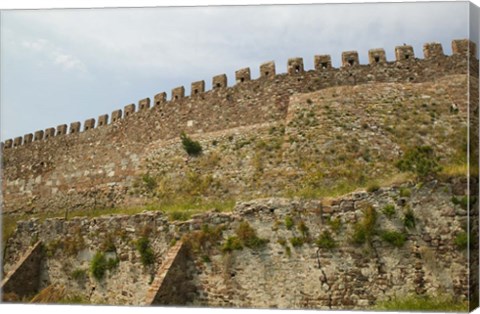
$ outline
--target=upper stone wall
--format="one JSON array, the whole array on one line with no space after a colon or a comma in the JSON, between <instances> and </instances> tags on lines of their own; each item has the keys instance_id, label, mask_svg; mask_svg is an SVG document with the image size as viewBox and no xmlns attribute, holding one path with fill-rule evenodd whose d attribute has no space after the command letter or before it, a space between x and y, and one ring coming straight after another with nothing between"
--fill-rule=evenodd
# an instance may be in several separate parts
<instances>
[{"instance_id":1,"label":"upper stone wall","mask_svg":"<svg viewBox=\"0 0 480 314\"><path fill-rule=\"evenodd\" d=\"M387 63L383 49L370 50L370 65L361 65L349 54L345 56L345 65L339 68L332 68L330 56L315 56L315 69L305 71L302 58L289 59L289 74L275 74L275 64L270 62L260 65L261 77L252 81L249 69L237 70L235 86L228 87L226 74L213 77L213 90L205 91L204 81L193 82L191 95L186 98L184 86L172 90L172 100L167 100L166 93L157 93L152 102L147 97L139 102L137 111L134 103L112 113L112 122L108 122L108 115L100 115L97 128L95 119L88 119L82 130L80 122L70 123L70 134L66 124L53 128L26 137L25 145L22 137L6 141L3 153L4 178L2 182L3 208L6 212L85 208L122 204L130 185L141 172L141 166L151 144L177 138L182 131L194 135L265 123L284 121L287 117L291 95L312 92L334 86L369 84L381 82L416 83L431 81L449 75L468 74L469 69L467 56L472 55L468 41L454 41L452 56L444 56L440 44L428 44L424 46L425 59L416 59L408 46L396 47L398 61ZM478 62L471 68L478 73Z\"/></svg>"}]
</instances>

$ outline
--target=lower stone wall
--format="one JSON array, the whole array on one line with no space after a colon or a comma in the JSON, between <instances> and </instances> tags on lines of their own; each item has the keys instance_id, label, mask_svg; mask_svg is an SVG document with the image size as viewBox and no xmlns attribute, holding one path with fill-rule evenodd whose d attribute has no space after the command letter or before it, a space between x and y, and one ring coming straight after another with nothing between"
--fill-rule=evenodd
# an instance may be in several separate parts
<instances>
[{"instance_id":1,"label":"lower stone wall","mask_svg":"<svg viewBox=\"0 0 480 314\"><path fill-rule=\"evenodd\" d=\"M72 294L81 295L92 303L144 305L149 290L163 272L161 268L169 269L157 291L154 303L217 307L348 309L368 309L385 300L410 295L449 296L461 301L468 298L468 250L458 242L466 231L468 216L462 200L465 187L462 179L449 182L434 181L416 186L409 184L379 189L373 192L358 191L341 197L312 200L272 198L239 203L232 213L211 212L194 216L188 221L169 221L161 211L132 215L104 216L96 218L54 219L21 222L7 246L5 270L10 270L28 246L32 236L42 240L46 249L46 260L42 269L41 288L60 283ZM94 278L91 271L92 260L97 252L103 252L107 258L118 259L118 263L106 272L102 279ZM137 245L140 239L146 239L155 258L152 264L144 264ZM191 247L190 255L184 255L178 244L181 239ZM372 215L376 218L367 230L361 228ZM169 254L176 248L181 251L176 254ZM328 232L330 240L323 238ZM169 298L173 295L181 298Z\"/></svg>"}]
</instances>

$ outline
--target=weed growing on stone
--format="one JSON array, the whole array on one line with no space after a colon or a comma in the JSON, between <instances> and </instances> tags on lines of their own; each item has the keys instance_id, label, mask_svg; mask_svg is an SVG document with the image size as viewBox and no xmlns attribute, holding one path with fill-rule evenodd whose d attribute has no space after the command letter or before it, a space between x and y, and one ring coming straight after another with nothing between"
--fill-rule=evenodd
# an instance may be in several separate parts
<instances>
[{"instance_id":1,"label":"weed growing on stone","mask_svg":"<svg viewBox=\"0 0 480 314\"><path fill-rule=\"evenodd\" d=\"M79 281L83 281L86 277L86 271L85 269L77 268L71 274L71 276L74 280Z\"/></svg>"},{"instance_id":2,"label":"weed growing on stone","mask_svg":"<svg viewBox=\"0 0 480 314\"><path fill-rule=\"evenodd\" d=\"M316 239L315 243L319 248L328 249L332 249L336 247L336 243L331 234L328 230L324 230L322 234Z\"/></svg>"},{"instance_id":3,"label":"weed growing on stone","mask_svg":"<svg viewBox=\"0 0 480 314\"><path fill-rule=\"evenodd\" d=\"M453 196L451 200L455 205L460 205L462 209L467 210L469 206L471 207L476 203L477 199L475 196L470 196L470 198L469 199L468 195L465 195L460 198L456 197L458 196Z\"/></svg>"},{"instance_id":4,"label":"weed growing on stone","mask_svg":"<svg viewBox=\"0 0 480 314\"><path fill-rule=\"evenodd\" d=\"M377 216L376 210L372 206L368 206L364 211L364 216L362 220L356 223L353 227L353 233L351 237L351 242L355 244L359 244L370 243L373 236L376 232L375 227Z\"/></svg>"},{"instance_id":5,"label":"weed growing on stone","mask_svg":"<svg viewBox=\"0 0 480 314\"><path fill-rule=\"evenodd\" d=\"M395 205L391 204L387 204L389 205L385 205L382 211L385 216L389 219L390 219L394 216L396 212L395 207Z\"/></svg>"},{"instance_id":6,"label":"weed growing on stone","mask_svg":"<svg viewBox=\"0 0 480 314\"><path fill-rule=\"evenodd\" d=\"M415 228L416 222L415 223L415 218L413 210L410 208L409 207L405 213L403 221L404 223L405 228L411 229Z\"/></svg>"},{"instance_id":7,"label":"weed growing on stone","mask_svg":"<svg viewBox=\"0 0 480 314\"><path fill-rule=\"evenodd\" d=\"M463 250L467 248L468 246L468 236L467 232L464 232L464 231L457 234L454 241L458 249Z\"/></svg>"},{"instance_id":8,"label":"weed growing on stone","mask_svg":"<svg viewBox=\"0 0 480 314\"><path fill-rule=\"evenodd\" d=\"M292 230L293 226L294 228L294 223L292 217L290 216L286 216L285 219L285 226L287 229L288 230Z\"/></svg>"},{"instance_id":9,"label":"weed growing on stone","mask_svg":"<svg viewBox=\"0 0 480 314\"><path fill-rule=\"evenodd\" d=\"M104 276L107 270L111 270L117 267L119 263L119 261L116 257L115 259L109 258L108 260L103 252L97 252L92 259L90 265L90 270L92 275L95 279L99 280L103 279Z\"/></svg>"},{"instance_id":10,"label":"weed growing on stone","mask_svg":"<svg viewBox=\"0 0 480 314\"><path fill-rule=\"evenodd\" d=\"M222 248L222 252L226 253L227 252L231 252L235 250L241 250L243 249L243 245L241 240L238 237L234 236L229 236L223 245Z\"/></svg>"},{"instance_id":11,"label":"weed growing on stone","mask_svg":"<svg viewBox=\"0 0 480 314\"><path fill-rule=\"evenodd\" d=\"M290 238L290 243L291 243L293 247L298 247L302 246L305 242L305 239L302 237L294 237Z\"/></svg>"},{"instance_id":12,"label":"weed growing on stone","mask_svg":"<svg viewBox=\"0 0 480 314\"><path fill-rule=\"evenodd\" d=\"M150 243L149 239L145 237L141 237L136 243L136 247L139 252L141 257L141 261L144 266L147 266L153 264L155 260L155 256L153 251L150 245Z\"/></svg>"},{"instance_id":13,"label":"weed growing on stone","mask_svg":"<svg viewBox=\"0 0 480 314\"><path fill-rule=\"evenodd\" d=\"M202 148L201 144L197 141L192 140L189 136L187 136L185 132L182 132L180 136L181 141L184 149L190 157L191 156L197 156L201 154L202 152Z\"/></svg>"},{"instance_id":14,"label":"weed growing on stone","mask_svg":"<svg viewBox=\"0 0 480 314\"><path fill-rule=\"evenodd\" d=\"M260 238L256 235L256 231L252 228L248 222L244 221L240 223L240 224L236 230L236 233L238 237L246 247L253 249L258 249L263 247L268 241L269 240Z\"/></svg>"},{"instance_id":15,"label":"weed growing on stone","mask_svg":"<svg viewBox=\"0 0 480 314\"><path fill-rule=\"evenodd\" d=\"M411 196L411 189L405 187L401 187L399 193L400 197L407 197L407 198Z\"/></svg>"},{"instance_id":16,"label":"weed growing on stone","mask_svg":"<svg viewBox=\"0 0 480 314\"><path fill-rule=\"evenodd\" d=\"M381 238L386 242L396 247L401 247L405 244L406 238L405 234L395 231L383 231L381 234Z\"/></svg>"}]
</instances>

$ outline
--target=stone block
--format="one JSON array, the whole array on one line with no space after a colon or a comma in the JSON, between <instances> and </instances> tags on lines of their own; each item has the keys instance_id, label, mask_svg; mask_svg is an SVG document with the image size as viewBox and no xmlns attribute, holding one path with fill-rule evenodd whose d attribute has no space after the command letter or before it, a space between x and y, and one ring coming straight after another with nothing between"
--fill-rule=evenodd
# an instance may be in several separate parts
<instances>
[{"instance_id":1,"label":"stone block","mask_svg":"<svg viewBox=\"0 0 480 314\"><path fill-rule=\"evenodd\" d=\"M43 140L44 136L44 131L42 130L38 130L40 131L36 131L34 134L34 141L38 141Z\"/></svg>"},{"instance_id":2,"label":"stone block","mask_svg":"<svg viewBox=\"0 0 480 314\"><path fill-rule=\"evenodd\" d=\"M72 122L70 125L70 134L80 133L78 132L80 132L81 124L81 123L77 121L78 122Z\"/></svg>"},{"instance_id":3,"label":"stone block","mask_svg":"<svg viewBox=\"0 0 480 314\"><path fill-rule=\"evenodd\" d=\"M332 68L331 57L330 55L318 55L314 56L314 64L315 70L326 70Z\"/></svg>"},{"instance_id":4,"label":"stone block","mask_svg":"<svg viewBox=\"0 0 480 314\"><path fill-rule=\"evenodd\" d=\"M122 110L118 109L120 110L116 110L112 112L112 123L113 123L121 119L122 119Z\"/></svg>"},{"instance_id":5,"label":"stone block","mask_svg":"<svg viewBox=\"0 0 480 314\"><path fill-rule=\"evenodd\" d=\"M204 93L205 91L205 81L201 80L202 81L193 82L191 85L191 96L198 95L196 94Z\"/></svg>"},{"instance_id":6,"label":"stone block","mask_svg":"<svg viewBox=\"0 0 480 314\"><path fill-rule=\"evenodd\" d=\"M466 55L470 54L471 55L476 55L476 44L473 42L467 39L463 39L461 40L453 40L452 43L452 53L455 54L459 54Z\"/></svg>"},{"instance_id":7,"label":"stone block","mask_svg":"<svg viewBox=\"0 0 480 314\"><path fill-rule=\"evenodd\" d=\"M13 145L13 141L12 139L9 139L5 140L5 142L4 147L7 148L11 148Z\"/></svg>"},{"instance_id":8,"label":"stone block","mask_svg":"<svg viewBox=\"0 0 480 314\"><path fill-rule=\"evenodd\" d=\"M33 134L31 133L24 135L24 141L23 139L24 144L27 144L32 142L33 140Z\"/></svg>"},{"instance_id":9,"label":"stone block","mask_svg":"<svg viewBox=\"0 0 480 314\"><path fill-rule=\"evenodd\" d=\"M423 51L425 59L431 59L445 56L443 50L442 45L439 43L425 43L423 47Z\"/></svg>"},{"instance_id":10,"label":"stone block","mask_svg":"<svg viewBox=\"0 0 480 314\"><path fill-rule=\"evenodd\" d=\"M154 106L158 106L166 102L166 98L167 96L166 92L162 92L157 94L154 96Z\"/></svg>"},{"instance_id":11,"label":"stone block","mask_svg":"<svg viewBox=\"0 0 480 314\"><path fill-rule=\"evenodd\" d=\"M172 90L172 100L177 100L185 97L185 88L182 86L178 87L177 87L173 89Z\"/></svg>"},{"instance_id":12,"label":"stone block","mask_svg":"<svg viewBox=\"0 0 480 314\"><path fill-rule=\"evenodd\" d=\"M98 127L107 125L108 123L108 114L103 114L105 115L100 115L98 118Z\"/></svg>"},{"instance_id":13,"label":"stone block","mask_svg":"<svg viewBox=\"0 0 480 314\"><path fill-rule=\"evenodd\" d=\"M344 51L346 52L342 52L342 66L345 67L349 67L354 66L359 64L359 59L358 52L356 51Z\"/></svg>"},{"instance_id":14,"label":"stone block","mask_svg":"<svg viewBox=\"0 0 480 314\"><path fill-rule=\"evenodd\" d=\"M140 100L138 104L139 111L141 111L146 110L150 108L150 98L147 98Z\"/></svg>"},{"instance_id":15,"label":"stone block","mask_svg":"<svg viewBox=\"0 0 480 314\"><path fill-rule=\"evenodd\" d=\"M227 77L225 74L221 74L221 75L214 76L212 80L212 89L226 88L227 86Z\"/></svg>"},{"instance_id":16,"label":"stone block","mask_svg":"<svg viewBox=\"0 0 480 314\"><path fill-rule=\"evenodd\" d=\"M236 84L251 80L250 68L244 68L242 69L238 70L235 72Z\"/></svg>"},{"instance_id":17,"label":"stone block","mask_svg":"<svg viewBox=\"0 0 480 314\"><path fill-rule=\"evenodd\" d=\"M91 118L86 120L85 119L84 126L84 131L87 131L94 128L95 126L95 119Z\"/></svg>"},{"instance_id":18,"label":"stone block","mask_svg":"<svg viewBox=\"0 0 480 314\"><path fill-rule=\"evenodd\" d=\"M129 104L124 107L124 117L126 118L130 116L135 113L136 108L135 105L136 104Z\"/></svg>"},{"instance_id":19,"label":"stone block","mask_svg":"<svg viewBox=\"0 0 480 314\"><path fill-rule=\"evenodd\" d=\"M304 69L303 58L289 58L287 64L287 70L288 74L292 74L303 73L304 71Z\"/></svg>"},{"instance_id":20,"label":"stone block","mask_svg":"<svg viewBox=\"0 0 480 314\"><path fill-rule=\"evenodd\" d=\"M45 131L44 138L47 139L48 139L55 136L55 128L47 128Z\"/></svg>"},{"instance_id":21,"label":"stone block","mask_svg":"<svg viewBox=\"0 0 480 314\"><path fill-rule=\"evenodd\" d=\"M372 65L379 64L383 64L387 62L386 57L385 50L380 48L378 49L370 49L368 54L369 58L369 64Z\"/></svg>"},{"instance_id":22,"label":"stone block","mask_svg":"<svg viewBox=\"0 0 480 314\"><path fill-rule=\"evenodd\" d=\"M260 65L260 77L268 77L270 78L275 77L276 73L276 70L275 63L272 61L268 62L266 62Z\"/></svg>"},{"instance_id":23,"label":"stone block","mask_svg":"<svg viewBox=\"0 0 480 314\"><path fill-rule=\"evenodd\" d=\"M409 45L404 45L402 46L398 46L395 48L395 52L396 60L398 61L411 60L415 58L414 53L413 47Z\"/></svg>"},{"instance_id":24,"label":"stone block","mask_svg":"<svg viewBox=\"0 0 480 314\"><path fill-rule=\"evenodd\" d=\"M65 124L61 124L63 125L58 125L56 129L56 135L59 136L57 135L62 135L67 134L67 125Z\"/></svg>"},{"instance_id":25,"label":"stone block","mask_svg":"<svg viewBox=\"0 0 480 314\"><path fill-rule=\"evenodd\" d=\"M23 138L21 137L15 137L13 141L13 147L17 147L22 145L22 142Z\"/></svg>"}]
</instances>

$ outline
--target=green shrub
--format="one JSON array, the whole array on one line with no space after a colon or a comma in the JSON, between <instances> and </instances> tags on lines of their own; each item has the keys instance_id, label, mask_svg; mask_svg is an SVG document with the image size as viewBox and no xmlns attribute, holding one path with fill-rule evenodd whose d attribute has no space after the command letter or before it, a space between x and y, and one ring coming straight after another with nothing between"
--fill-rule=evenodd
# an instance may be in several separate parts
<instances>
[{"instance_id":1,"label":"green shrub","mask_svg":"<svg viewBox=\"0 0 480 314\"><path fill-rule=\"evenodd\" d=\"M222 249L223 252L230 252L236 250L241 250L243 249L243 245L239 238L235 236L230 236L232 237L228 237L225 243L223 244Z\"/></svg>"},{"instance_id":2,"label":"green shrub","mask_svg":"<svg viewBox=\"0 0 480 314\"><path fill-rule=\"evenodd\" d=\"M290 239L290 243L295 247L299 247L303 245L305 241L306 240L302 237L293 237L291 238Z\"/></svg>"},{"instance_id":3,"label":"green shrub","mask_svg":"<svg viewBox=\"0 0 480 314\"><path fill-rule=\"evenodd\" d=\"M253 249L261 248L262 247L268 242L266 239L262 239L257 236L255 230L251 227L249 223L245 221L242 221L236 231L236 233L238 237L246 247Z\"/></svg>"},{"instance_id":4,"label":"green shrub","mask_svg":"<svg viewBox=\"0 0 480 314\"><path fill-rule=\"evenodd\" d=\"M406 236L402 233L395 231L383 231L381 235L381 238L385 241L396 247L402 247L404 244L406 240Z\"/></svg>"},{"instance_id":5,"label":"green shrub","mask_svg":"<svg viewBox=\"0 0 480 314\"><path fill-rule=\"evenodd\" d=\"M401 187L399 193L400 197L410 197L411 195L411 191L410 189L405 187Z\"/></svg>"},{"instance_id":6,"label":"green shrub","mask_svg":"<svg viewBox=\"0 0 480 314\"><path fill-rule=\"evenodd\" d=\"M404 225L405 227L410 229L414 228L416 224L415 219L414 213L412 209L410 208L409 207L404 216L404 221L403 219Z\"/></svg>"},{"instance_id":7,"label":"green shrub","mask_svg":"<svg viewBox=\"0 0 480 314\"><path fill-rule=\"evenodd\" d=\"M403 172L411 172L415 174L419 179L426 179L435 176L442 169L438 163L439 159L435 154L431 146L418 146L414 148L407 150L402 158L396 163L396 167Z\"/></svg>"},{"instance_id":8,"label":"green shrub","mask_svg":"<svg viewBox=\"0 0 480 314\"><path fill-rule=\"evenodd\" d=\"M117 258L109 258L107 261L107 269L110 270L115 268L118 267L119 263L119 259Z\"/></svg>"},{"instance_id":9,"label":"green shrub","mask_svg":"<svg viewBox=\"0 0 480 314\"><path fill-rule=\"evenodd\" d=\"M107 262L105 256L102 252L97 252L94 256L91 262L90 267L91 272L94 278L98 280L102 279L104 277L106 270L106 264Z\"/></svg>"},{"instance_id":10,"label":"green shrub","mask_svg":"<svg viewBox=\"0 0 480 314\"><path fill-rule=\"evenodd\" d=\"M293 228L294 224L293 220L291 216L286 216L285 219L285 227L289 230L291 230Z\"/></svg>"},{"instance_id":11,"label":"green shrub","mask_svg":"<svg viewBox=\"0 0 480 314\"><path fill-rule=\"evenodd\" d=\"M335 241L332 236L328 230L325 230L318 238L315 242L318 247L321 248L328 249L332 249L336 247L336 245Z\"/></svg>"},{"instance_id":12,"label":"green shrub","mask_svg":"<svg viewBox=\"0 0 480 314\"><path fill-rule=\"evenodd\" d=\"M78 281L81 281L85 279L86 277L86 270L77 268L79 269L75 269L71 274L71 276L74 280Z\"/></svg>"},{"instance_id":13,"label":"green shrub","mask_svg":"<svg viewBox=\"0 0 480 314\"><path fill-rule=\"evenodd\" d=\"M144 266L147 266L153 264L155 260L154 252L150 246L150 242L148 238L144 237L142 237L136 242L136 247L139 252L141 257L141 261Z\"/></svg>"},{"instance_id":14,"label":"green shrub","mask_svg":"<svg viewBox=\"0 0 480 314\"><path fill-rule=\"evenodd\" d=\"M117 267L119 263L118 257L114 259L110 258L107 260L104 253L102 252L97 252L94 256L90 264L90 270L94 278L98 280L101 280L104 276L107 270L111 270ZM77 272L74 276L80 276L81 274ZM73 273L72 276L73 278Z\"/></svg>"},{"instance_id":15,"label":"green shrub","mask_svg":"<svg viewBox=\"0 0 480 314\"><path fill-rule=\"evenodd\" d=\"M192 140L192 139L185 134L185 132L181 132L180 138L182 142L182 146L189 156L197 156L201 154L202 153L202 149L201 144L197 141Z\"/></svg>"},{"instance_id":16,"label":"green shrub","mask_svg":"<svg viewBox=\"0 0 480 314\"><path fill-rule=\"evenodd\" d=\"M463 250L467 248L468 246L468 236L467 232L462 232L458 234L457 234L454 241L456 246L461 250Z\"/></svg>"},{"instance_id":17,"label":"green shrub","mask_svg":"<svg viewBox=\"0 0 480 314\"><path fill-rule=\"evenodd\" d=\"M395 207L393 204L389 204L385 206L382 211L385 216L390 219L394 216L396 212Z\"/></svg>"},{"instance_id":18,"label":"green shrub","mask_svg":"<svg viewBox=\"0 0 480 314\"><path fill-rule=\"evenodd\" d=\"M375 227L377 216L376 210L372 206L368 206L364 211L364 216L362 220L356 223L353 227L353 232L351 240L354 244L362 244L367 242L370 243L373 236L376 232Z\"/></svg>"},{"instance_id":19,"label":"green shrub","mask_svg":"<svg viewBox=\"0 0 480 314\"><path fill-rule=\"evenodd\" d=\"M358 223L354 225L353 235L352 233L351 241L355 244L362 244L366 242L367 240L367 231L363 225Z\"/></svg>"}]
</instances>

